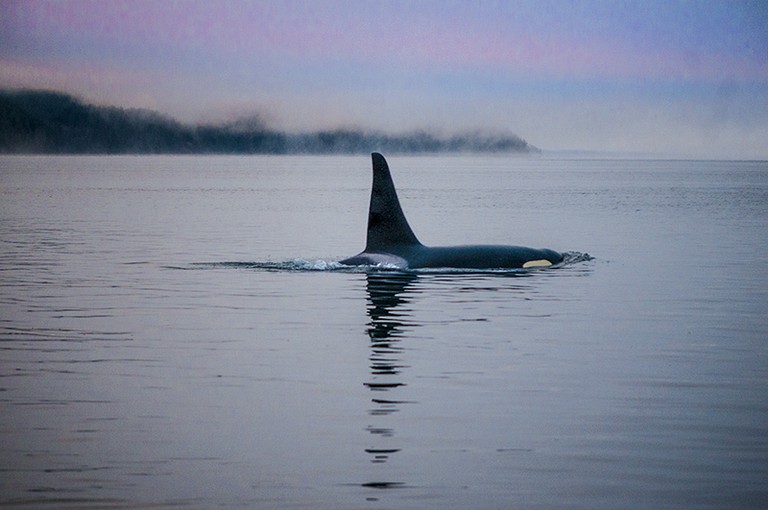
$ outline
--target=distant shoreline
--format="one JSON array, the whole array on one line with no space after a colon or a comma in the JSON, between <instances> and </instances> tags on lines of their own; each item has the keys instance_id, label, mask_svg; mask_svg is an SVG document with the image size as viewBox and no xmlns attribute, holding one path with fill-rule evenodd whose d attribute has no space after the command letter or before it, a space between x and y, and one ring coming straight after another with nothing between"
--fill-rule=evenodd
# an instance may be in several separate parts
<instances>
[{"instance_id":1,"label":"distant shoreline","mask_svg":"<svg viewBox=\"0 0 768 510\"><path fill-rule=\"evenodd\" d=\"M273 154L278 155L301 154L361 154L373 151L407 154L432 153L513 153L517 154L540 153L539 149L513 134L471 132L449 136L440 136L424 131L397 134L351 129L335 129L303 133L289 133L269 128L257 117L242 119L231 123L188 125L153 111L88 104L68 94L51 91L17 90L1 90L0 95L0 154L38 155L199 154Z\"/></svg>"}]
</instances>

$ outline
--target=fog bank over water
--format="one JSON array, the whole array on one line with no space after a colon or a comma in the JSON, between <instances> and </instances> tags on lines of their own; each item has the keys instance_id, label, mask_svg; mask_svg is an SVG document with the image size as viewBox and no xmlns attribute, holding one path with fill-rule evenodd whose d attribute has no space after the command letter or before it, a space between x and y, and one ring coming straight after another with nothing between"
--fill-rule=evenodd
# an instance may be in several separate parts
<instances>
[{"instance_id":1,"label":"fog bank over water","mask_svg":"<svg viewBox=\"0 0 768 510\"><path fill-rule=\"evenodd\" d=\"M45 91L0 91L0 152L10 153L63 154L188 153L277 154L308 153L331 154L363 153L378 150L394 153L452 152L507 152L526 153L539 151L517 135L478 131L447 135L441 135L425 131L392 134L379 131L341 128L311 132L291 133L270 128L260 115L247 116L226 123L189 125L154 111L142 109L126 109L114 106L96 106L64 93Z\"/></svg>"}]
</instances>

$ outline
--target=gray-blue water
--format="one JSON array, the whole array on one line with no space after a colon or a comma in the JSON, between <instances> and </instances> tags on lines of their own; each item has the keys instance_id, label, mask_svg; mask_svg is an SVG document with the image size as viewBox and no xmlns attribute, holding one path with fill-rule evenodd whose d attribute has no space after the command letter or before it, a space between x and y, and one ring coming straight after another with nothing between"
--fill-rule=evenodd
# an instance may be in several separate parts
<instances>
[{"instance_id":1,"label":"gray-blue water","mask_svg":"<svg viewBox=\"0 0 768 510\"><path fill-rule=\"evenodd\" d=\"M370 184L369 157L1 157L0 167L0 506L18 508L304 508L353 509L766 508L768 504L768 162L733 162L569 159L495 156L388 157L401 200L415 233L427 244L518 244L588 254L560 268L516 274L406 274L327 270L328 264L363 249Z\"/></svg>"}]
</instances>

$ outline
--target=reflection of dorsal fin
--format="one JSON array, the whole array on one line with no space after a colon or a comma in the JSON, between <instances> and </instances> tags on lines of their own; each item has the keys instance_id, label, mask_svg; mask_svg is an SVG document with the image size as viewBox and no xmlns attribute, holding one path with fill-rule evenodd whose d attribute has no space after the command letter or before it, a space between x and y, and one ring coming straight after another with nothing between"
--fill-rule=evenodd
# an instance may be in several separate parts
<instances>
[{"instance_id":1,"label":"reflection of dorsal fin","mask_svg":"<svg viewBox=\"0 0 768 510\"><path fill-rule=\"evenodd\" d=\"M418 245L420 244L408 223L401 208L386 160L380 153L372 153L373 173L373 183L369 210L366 251L371 252L386 252L397 246Z\"/></svg>"}]
</instances>

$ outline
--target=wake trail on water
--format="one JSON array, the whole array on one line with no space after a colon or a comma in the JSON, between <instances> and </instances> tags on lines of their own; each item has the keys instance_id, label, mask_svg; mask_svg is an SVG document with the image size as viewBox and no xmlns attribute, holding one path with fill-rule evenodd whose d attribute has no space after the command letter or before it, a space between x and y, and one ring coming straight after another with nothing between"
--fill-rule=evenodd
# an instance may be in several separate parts
<instances>
[{"instance_id":1,"label":"wake trail on water","mask_svg":"<svg viewBox=\"0 0 768 510\"><path fill-rule=\"evenodd\" d=\"M284 261L234 261L193 263L185 267L177 266L165 266L169 269L237 269L273 272L329 272L352 273L391 272L418 274L526 274L537 272L555 270L592 260L594 258L587 253L571 251L563 253L563 261L555 265L544 268L512 269L479 269L441 268L415 269L400 267L393 264L386 264L351 266L343 264L334 260L298 258Z\"/></svg>"}]
</instances>

